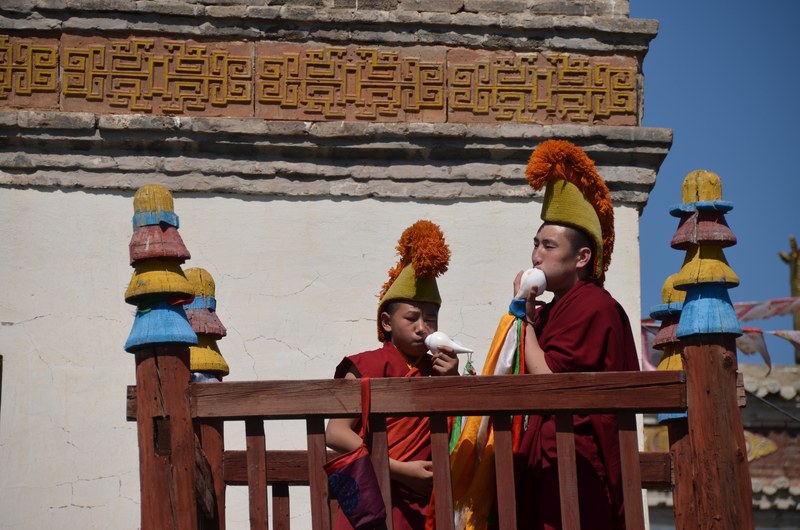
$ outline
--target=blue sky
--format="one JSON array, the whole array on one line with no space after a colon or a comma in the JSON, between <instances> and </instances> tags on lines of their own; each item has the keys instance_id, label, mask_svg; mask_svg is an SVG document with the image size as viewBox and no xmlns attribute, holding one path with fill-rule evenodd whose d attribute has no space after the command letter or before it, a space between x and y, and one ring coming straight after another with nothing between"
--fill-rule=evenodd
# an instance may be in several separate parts
<instances>
[{"instance_id":1,"label":"blue sky","mask_svg":"<svg viewBox=\"0 0 800 530\"><path fill-rule=\"evenodd\" d=\"M672 128L674 137L672 148L659 172L657 182L641 219L642 317L647 317L652 306L661 303L661 286L666 277L679 270L685 253L669 248L669 242L677 226L677 219L669 215L669 207L681 202L681 184L687 173L698 168L716 172L722 178L723 198L735 205L725 218L739 240L737 245L724 250L727 260L740 279L740 285L729 292L733 302L756 301L789 296L789 268L778 256L779 251L789 251L789 236L800 237L800 172L794 163L800 150L797 134L800 123L800 89L798 69L800 2L785 0L744 1L630 0L631 18L658 19L660 30L644 60L644 127ZM767 335L766 340L774 364L794 364L793 350L787 341ZM745 324L767 330L792 329L791 317L780 317ZM740 355L740 362L761 362L760 358Z\"/></svg>"}]
</instances>

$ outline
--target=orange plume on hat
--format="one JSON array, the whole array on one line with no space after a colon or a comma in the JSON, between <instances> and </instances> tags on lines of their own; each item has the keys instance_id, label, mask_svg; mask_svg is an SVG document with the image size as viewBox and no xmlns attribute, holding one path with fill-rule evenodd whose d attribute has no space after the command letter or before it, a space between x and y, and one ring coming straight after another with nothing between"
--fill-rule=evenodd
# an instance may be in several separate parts
<instances>
[{"instance_id":1,"label":"orange plume on hat","mask_svg":"<svg viewBox=\"0 0 800 530\"><path fill-rule=\"evenodd\" d=\"M379 316L385 303L394 300L404 300L434 303L441 306L441 298L435 278L447 271L451 253L439 226L427 220L420 220L406 229L401 236L396 248L401 260L389 271L389 279L385 282L379 295L380 299L378 311ZM383 342L384 336L379 317L378 328L378 338Z\"/></svg>"},{"instance_id":2,"label":"orange plume on hat","mask_svg":"<svg viewBox=\"0 0 800 530\"><path fill-rule=\"evenodd\" d=\"M559 180L563 180L574 185L593 208L599 222L602 234L594 234L592 230L576 219L572 226L582 229L598 243L601 250L601 262L596 265L595 276L602 281L602 276L609 266L614 244L614 212L608 189L601 176L597 173L594 162L587 156L583 150L568 141L560 140L548 140L537 146L530 158L525 172L532 189L538 190L547 184ZM547 220L545 216L543 211L543 219Z\"/></svg>"},{"instance_id":3,"label":"orange plume on hat","mask_svg":"<svg viewBox=\"0 0 800 530\"><path fill-rule=\"evenodd\" d=\"M451 254L450 250L445 241L444 236L439 226L427 220L420 220L406 229L401 236L396 247L400 259L394 268L389 271L389 279L384 284L379 296L383 298L389 288L395 281L405 267L410 264L414 267L415 275L420 278L435 278L447 271Z\"/></svg>"}]
</instances>

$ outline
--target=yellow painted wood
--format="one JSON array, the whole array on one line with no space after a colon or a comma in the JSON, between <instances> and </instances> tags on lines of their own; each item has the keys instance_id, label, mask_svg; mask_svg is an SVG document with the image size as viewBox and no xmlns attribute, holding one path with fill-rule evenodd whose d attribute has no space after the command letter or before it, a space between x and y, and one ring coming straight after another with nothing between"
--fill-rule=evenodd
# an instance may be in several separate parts
<instances>
[{"instance_id":1,"label":"yellow painted wood","mask_svg":"<svg viewBox=\"0 0 800 530\"><path fill-rule=\"evenodd\" d=\"M137 190L134 196L134 212L140 212L165 211L174 212L173 196L167 188L158 184L149 184L141 187Z\"/></svg>"},{"instance_id":2,"label":"yellow painted wood","mask_svg":"<svg viewBox=\"0 0 800 530\"><path fill-rule=\"evenodd\" d=\"M187 279L179 264L172 260L147 259L137 263L129 285L125 294L125 302L135 304L137 299L161 294L163 298L175 296L179 297L190 298L194 295L192 286Z\"/></svg>"},{"instance_id":3,"label":"yellow painted wood","mask_svg":"<svg viewBox=\"0 0 800 530\"><path fill-rule=\"evenodd\" d=\"M198 334L198 342L197 346L190 346L190 368L192 372L200 371L205 372L214 372L222 376L228 375L230 371L227 363L223 357L219 349L215 340L204 334Z\"/></svg>"},{"instance_id":4,"label":"yellow painted wood","mask_svg":"<svg viewBox=\"0 0 800 530\"><path fill-rule=\"evenodd\" d=\"M209 272L202 268L185 268L184 273L194 290L195 296L215 297L215 281Z\"/></svg>"},{"instance_id":5,"label":"yellow painted wood","mask_svg":"<svg viewBox=\"0 0 800 530\"><path fill-rule=\"evenodd\" d=\"M721 283L731 287L739 285L739 278L728 264L720 247L713 245L703 245L705 246L694 247L687 251L684 263L680 271L675 275L674 286L678 289L684 289L692 285L707 283Z\"/></svg>"},{"instance_id":6,"label":"yellow painted wood","mask_svg":"<svg viewBox=\"0 0 800 530\"><path fill-rule=\"evenodd\" d=\"M675 344L667 344L664 348L664 355L658 365L657 370L683 370L683 366L680 351L680 343Z\"/></svg>"},{"instance_id":7,"label":"yellow painted wood","mask_svg":"<svg viewBox=\"0 0 800 530\"><path fill-rule=\"evenodd\" d=\"M686 295L685 291L675 289L674 283L677 276L677 273L671 275L667 278L662 286L662 299L664 304L675 303L684 302Z\"/></svg>"},{"instance_id":8,"label":"yellow painted wood","mask_svg":"<svg viewBox=\"0 0 800 530\"><path fill-rule=\"evenodd\" d=\"M705 170L696 170L691 172L685 177L682 187L682 200L684 204L702 201L716 201L722 199L722 187L720 177L715 173Z\"/></svg>"}]
</instances>

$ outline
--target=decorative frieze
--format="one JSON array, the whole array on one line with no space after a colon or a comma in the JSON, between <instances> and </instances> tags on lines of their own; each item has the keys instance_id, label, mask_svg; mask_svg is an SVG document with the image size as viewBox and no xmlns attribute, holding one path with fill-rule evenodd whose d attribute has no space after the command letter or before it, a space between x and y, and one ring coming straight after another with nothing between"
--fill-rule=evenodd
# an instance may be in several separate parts
<instances>
[{"instance_id":1,"label":"decorative frieze","mask_svg":"<svg viewBox=\"0 0 800 530\"><path fill-rule=\"evenodd\" d=\"M638 125L638 66L635 57L586 55L552 52L521 53L439 47L332 46L319 44L260 41L255 43L222 41L206 42L160 37L134 37L119 39L63 35L59 41L0 36L4 52L0 57L0 108L30 107L64 111L118 114L137 113L161 115L256 117L271 120L455 123L564 123L626 125ZM63 78L58 82L58 67Z\"/></svg>"},{"instance_id":2,"label":"decorative frieze","mask_svg":"<svg viewBox=\"0 0 800 530\"><path fill-rule=\"evenodd\" d=\"M6 35L0 35L0 106L37 108L46 108L53 109L57 107L58 89L58 40L43 38L13 38Z\"/></svg>"}]
</instances>

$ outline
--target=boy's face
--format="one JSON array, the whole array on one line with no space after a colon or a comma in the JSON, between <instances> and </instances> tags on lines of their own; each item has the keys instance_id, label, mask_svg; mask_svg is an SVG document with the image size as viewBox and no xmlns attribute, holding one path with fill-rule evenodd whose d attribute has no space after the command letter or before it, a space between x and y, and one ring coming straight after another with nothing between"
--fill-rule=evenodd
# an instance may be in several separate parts
<instances>
[{"instance_id":1,"label":"boy's face","mask_svg":"<svg viewBox=\"0 0 800 530\"><path fill-rule=\"evenodd\" d=\"M390 314L385 311L381 313L381 324L385 332L391 333L392 342L399 351L407 356L416 358L425 354L428 350L424 342L425 337L438 330L438 316L439 306L429 302L401 302L394 302L394 311Z\"/></svg>"},{"instance_id":2,"label":"boy's face","mask_svg":"<svg viewBox=\"0 0 800 530\"><path fill-rule=\"evenodd\" d=\"M543 224L534 239L534 248L532 254L532 265L544 271L547 281L547 290L551 291L558 297L564 294L579 280L582 270L586 268L591 257L591 250L585 247L575 250L567 233L568 227L550 224Z\"/></svg>"}]
</instances>

